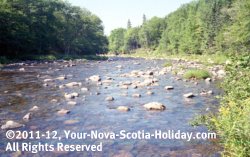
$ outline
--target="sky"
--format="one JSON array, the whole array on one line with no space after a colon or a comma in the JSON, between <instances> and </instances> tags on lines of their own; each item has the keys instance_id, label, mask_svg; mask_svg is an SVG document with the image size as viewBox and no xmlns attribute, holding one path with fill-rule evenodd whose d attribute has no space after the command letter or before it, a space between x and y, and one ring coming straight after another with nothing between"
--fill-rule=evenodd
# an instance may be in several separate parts
<instances>
[{"instance_id":1,"label":"sky","mask_svg":"<svg viewBox=\"0 0 250 157\"><path fill-rule=\"evenodd\" d=\"M193 0L68 0L68 2L75 6L79 6L87 9L97 16L103 21L105 35L109 35L112 29L121 27L126 28L128 19L130 19L133 27L138 26L142 24L143 14L149 19L155 16L160 17L164 17L168 14L174 11L178 8L183 4L184 4L189 2Z\"/></svg>"}]
</instances>

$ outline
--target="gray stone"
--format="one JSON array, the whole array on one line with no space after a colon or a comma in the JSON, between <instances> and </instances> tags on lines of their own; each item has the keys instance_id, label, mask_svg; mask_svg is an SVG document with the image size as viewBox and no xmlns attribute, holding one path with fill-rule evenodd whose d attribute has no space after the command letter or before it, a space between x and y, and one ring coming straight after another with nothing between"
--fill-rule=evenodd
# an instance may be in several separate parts
<instances>
[{"instance_id":1,"label":"gray stone","mask_svg":"<svg viewBox=\"0 0 250 157\"><path fill-rule=\"evenodd\" d=\"M192 93L189 93L182 95L186 98L191 98L196 96Z\"/></svg>"},{"instance_id":2,"label":"gray stone","mask_svg":"<svg viewBox=\"0 0 250 157\"><path fill-rule=\"evenodd\" d=\"M1 126L1 129L13 129L23 127L24 125L13 121L11 120L10 120L5 123L5 124Z\"/></svg>"},{"instance_id":3,"label":"gray stone","mask_svg":"<svg viewBox=\"0 0 250 157\"><path fill-rule=\"evenodd\" d=\"M130 108L129 108L125 106L120 106L116 108L118 109L116 110L124 112L130 111Z\"/></svg>"},{"instance_id":4,"label":"gray stone","mask_svg":"<svg viewBox=\"0 0 250 157\"><path fill-rule=\"evenodd\" d=\"M165 110L166 107L162 104L158 102L152 102L145 104L144 107L149 110Z\"/></svg>"},{"instance_id":5,"label":"gray stone","mask_svg":"<svg viewBox=\"0 0 250 157\"><path fill-rule=\"evenodd\" d=\"M114 101L114 98L112 96L108 96L108 98L107 96L105 100L108 101Z\"/></svg>"}]
</instances>

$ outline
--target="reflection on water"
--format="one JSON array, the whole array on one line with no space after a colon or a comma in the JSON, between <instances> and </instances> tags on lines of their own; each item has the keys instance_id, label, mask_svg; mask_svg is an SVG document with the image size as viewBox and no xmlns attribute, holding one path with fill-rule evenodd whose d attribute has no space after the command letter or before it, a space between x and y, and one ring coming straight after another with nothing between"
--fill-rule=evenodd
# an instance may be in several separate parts
<instances>
[{"instance_id":1,"label":"reflection on water","mask_svg":"<svg viewBox=\"0 0 250 157\"><path fill-rule=\"evenodd\" d=\"M221 92L215 88L213 83L207 84L202 80L197 86L194 83L177 80L170 74L158 76L159 82L159 86L152 86L150 90L156 94L150 96L146 94L148 90L146 87L135 89L121 89L116 85L123 81L144 80L141 78L132 78L120 77L120 75L134 70L161 69L164 62L163 60L149 60L125 58L113 58L111 62L105 61L97 62L92 61L86 62L75 62L76 66L66 67L67 62L43 63L30 65L5 67L0 73L0 125L4 124L8 120L13 120L26 124L21 130L47 131L50 130L69 130L82 132L91 130L119 132L120 130L133 131L144 130L152 133L155 129L164 130L179 130L189 132L203 132L208 130L204 127L198 127L194 128L189 125L190 120L196 115L205 113L207 108L211 109L216 108L218 101L213 97ZM220 150L216 144L208 141L196 140L189 142L178 140L98 140L70 141L62 140L62 142L69 144L77 143L80 144L91 144L103 142L103 152L94 153L88 152L52 152L48 153L44 152L40 152L38 156L125 156L191 156L219 156L218 152ZM85 79L94 74L99 74L102 78L109 77L114 79L112 84L99 86L95 84L87 82ZM143 108L143 104L153 101L157 101L165 104L167 109L161 112L147 111ZM189 92L198 93L204 89L214 90L214 95L204 97L198 96L190 100L183 99L183 94ZM8 140L5 137L5 130L0 130L0 148L1 156L17 155L21 152L15 153L5 152L4 148ZM81 95L76 99L77 106L68 105L64 97L65 92L76 92ZM81 91L80 88L67 88L61 89L57 86L70 82L81 82L83 87L89 88L88 92ZM23 122L22 117L34 106L39 106L40 110L32 114L32 119L28 122ZM44 87L44 79L52 79L66 74L67 79L62 81L57 80L50 82ZM115 110L116 107L121 105L130 107L131 111L125 113ZM62 108L70 110L70 114L63 116L59 116L55 113ZM167 85L172 85L176 89L169 91L165 91L163 87ZM114 97L116 101L110 102L104 101L106 97L111 95ZM50 140L45 140L41 141L30 140L33 142L46 142L53 143L56 141ZM131 97L135 93L139 93L143 96L139 98ZM24 152L20 153L25 156L34 156L31 153ZM25 72L18 72L19 67L25 67ZM123 65L121 69L116 68L117 65ZM100 96L95 94L100 92Z\"/></svg>"}]
</instances>

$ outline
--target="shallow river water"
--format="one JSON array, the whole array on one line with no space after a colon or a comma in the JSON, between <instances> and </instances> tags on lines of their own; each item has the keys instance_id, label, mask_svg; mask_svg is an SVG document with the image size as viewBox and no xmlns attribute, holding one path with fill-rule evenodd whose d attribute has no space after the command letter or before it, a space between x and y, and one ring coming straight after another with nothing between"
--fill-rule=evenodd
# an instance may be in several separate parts
<instances>
[{"instance_id":1,"label":"shallow river water","mask_svg":"<svg viewBox=\"0 0 250 157\"><path fill-rule=\"evenodd\" d=\"M155 70L163 68L164 60L150 60L114 57L106 61L74 61L75 66L69 67L65 67L68 63L62 61L53 63L29 63L25 65L9 65L0 70L0 125L2 125L8 120L13 120L26 126L12 130L31 131L38 131L43 132L56 130L62 138L60 141L65 144L98 144L101 142L103 146L102 152L69 152L61 151L39 152L36 154L29 152L18 152L4 151L8 142L28 143L35 144L39 142L44 143L55 144L59 141L55 139L32 139L10 140L5 137L6 130L0 130L0 152L1 156L91 156L118 156L122 157L133 156L143 157L158 156L198 157L203 156L219 156L219 148L216 143L216 140L190 140L192 141L173 139L102 139L66 139L63 130L70 130L76 132L91 132L91 130L95 130L99 132L113 132L118 133L122 130L129 132L134 132L143 131L152 133L156 130L166 131L171 130L185 132L209 132L204 126L194 127L190 126L190 122L196 115L207 113L217 107L219 101L214 97L221 92L216 87L215 83L207 83L203 80L199 81L197 86L194 82L187 82L180 80L176 80L176 76L169 73L165 75L155 76L159 81L157 86L122 89L117 86L120 82L137 80L142 82L145 78L138 78L122 77L121 74L128 73L134 70ZM92 75L100 75L103 81L107 76L114 79L111 84L96 85L95 83L85 80ZM144 108L143 105L150 102L161 102L166 106L166 110L162 111L149 111ZM204 89L209 90L213 90L214 94L207 96L202 96L198 95L191 99L185 99L182 95L191 92L198 94ZM75 92L79 93L79 97L73 100L77 102L77 106L68 105L64 95L66 93ZM70 82L82 82L81 87L67 88L60 89L58 86ZM32 113L31 119L26 123L22 118L34 106L38 106L39 110ZM44 79L55 78L62 75L66 75L68 79L49 82L48 86L44 86ZM122 112L115 109L121 105L130 107L130 112ZM71 111L70 113L62 116L57 114L57 111L63 108ZM174 86L174 90L167 91L163 88L168 85ZM104 100L108 96L113 96L115 100L110 102ZM131 97L136 93L142 94L140 98ZM86 92L81 91L82 87L87 87L90 90ZM149 90L155 93L152 95L146 95ZM26 71L18 71L23 67ZM116 68L119 64L123 68Z\"/></svg>"}]
</instances>

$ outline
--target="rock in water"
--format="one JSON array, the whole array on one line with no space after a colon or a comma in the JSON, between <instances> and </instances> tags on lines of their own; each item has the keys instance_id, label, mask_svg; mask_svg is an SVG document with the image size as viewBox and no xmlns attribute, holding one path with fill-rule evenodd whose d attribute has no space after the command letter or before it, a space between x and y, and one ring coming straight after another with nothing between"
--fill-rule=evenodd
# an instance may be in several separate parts
<instances>
[{"instance_id":1,"label":"rock in water","mask_svg":"<svg viewBox=\"0 0 250 157\"><path fill-rule=\"evenodd\" d=\"M13 121L11 120L7 121L3 126L2 124L1 129L13 129L21 127L25 126L24 125Z\"/></svg>"},{"instance_id":2,"label":"rock in water","mask_svg":"<svg viewBox=\"0 0 250 157\"><path fill-rule=\"evenodd\" d=\"M85 87L81 88L82 93L83 92L85 92L89 91L89 89Z\"/></svg>"},{"instance_id":3,"label":"rock in water","mask_svg":"<svg viewBox=\"0 0 250 157\"><path fill-rule=\"evenodd\" d=\"M70 82L72 83L68 83L63 86L67 87L78 87L82 85L82 83L80 82Z\"/></svg>"},{"instance_id":4,"label":"rock in water","mask_svg":"<svg viewBox=\"0 0 250 157\"><path fill-rule=\"evenodd\" d=\"M66 104L74 106L77 105L77 102L74 101L70 101Z\"/></svg>"},{"instance_id":5,"label":"rock in water","mask_svg":"<svg viewBox=\"0 0 250 157\"><path fill-rule=\"evenodd\" d=\"M29 111L35 112L39 110L39 107L37 106L33 106Z\"/></svg>"},{"instance_id":6,"label":"rock in water","mask_svg":"<svg viewBox=\"0 0 250 157\"><path fill-rule=\"evenodd\" d=\"M165 86L166 91L167 90L171 90L175 88L172 86Z\"/></svg>"},{"instance_id":7,"label":"rock in water","mask_svg":"<svg viewBox=\"0 0 250 157\"><path fill-rule=\"evenodd\" d=\"M158 102L152 102L145 104L144 107L149 110L165 110L166 107L162 104Z\"/></svg>"},{"instance_id":8,"label":"rock in water","mask_svg":"<svg viewBox=\"0 0 250 157\"><path fill-rule=\"evenodd\" d=\"M120 106L116 108L118 109L116 110L124 112L130 111L130 108L129 108L125 106Z\"/></svg>"},{"instance_id":9,"label":"rock in water","mask_svg":"<svg viewBox=\"0 0 250 157\"><path fill-rule=\"evenodd\" d=\"M30 120L31 116L31 113L27 113L23 118L24 121L26 121Z\"/></svg>"},{"instance_id":10,"label":"rock in water","mask_svg":"<svg viewBox=\"0 0 250 157\"><path fill-rule=\"evenodd\" d=\"M212 79L211 78L207 78L204 80L208 83L212 81Z\"/></svg>"},{"instance_id":11,"label":"rock in water","mask_svg":"<svg viewBox=\"0 0 250 157\"><path fill-rule=\"evenodd\" d=\"M59 115L64 115L70 113L70 111L65 109L62 109L57 112Z\"/></svg>"},{"instance_id":12,"label":"rock in water","mask_svg":"<svg viewBox=\"0 0 250 157\"><path fill-rule=\"evenodd\" d=\"M113 101L115 99L111 96L109 96L104 100L109 101Z\"/></svg>"},{"instance_id":13,"label":"rock in water","mask_svg":"<svg viewBox=\"0 0 250 157\"><path fill-rule=\"evenodd\" d=\"M186 98L191 98L196 96L192 93L189 93L182 95Z\"/></svg>"},{"instance_id":14,"label":"rock in water","mask_svg":"<svg viewBox=\"0 0 250 157\"><path fill-rule=\"evenodd\" d=\"M20 68L19 71L23 71L22 72L26 70L24 68Z\"/></svg>"},{"instance_id":15,"label":"rock in water","mask_svg":"<svg viewBox=\"0 0 250 157\"><path fill-rule=\"evenodd\" d=\"M141 94L133 94L132 97L139 98L141 97Z\"/></svg>"},{"instance_id":16,"label":"rock in water","mask_svg":"<svg viewBox=\"0 0 250 157\"><path fill-rule=\"evenodd\" d=\"M98 82L101 81L101 77L98 75L94 75L88 78L90 79L90 80L94 82Z\"/></svg>"},{"instance_id":17,"label":"rock in water","mask_svg":"<svg viewBox=\"0 0 250 157\"><path fill-rule=\"evenodd\" d=\"M79 95L79 94L75 92L73 93L69 93L71 94L65 93L65 95L64 95L66 99L73 99L80 96Z\"/></svg>"}]
</instances>

